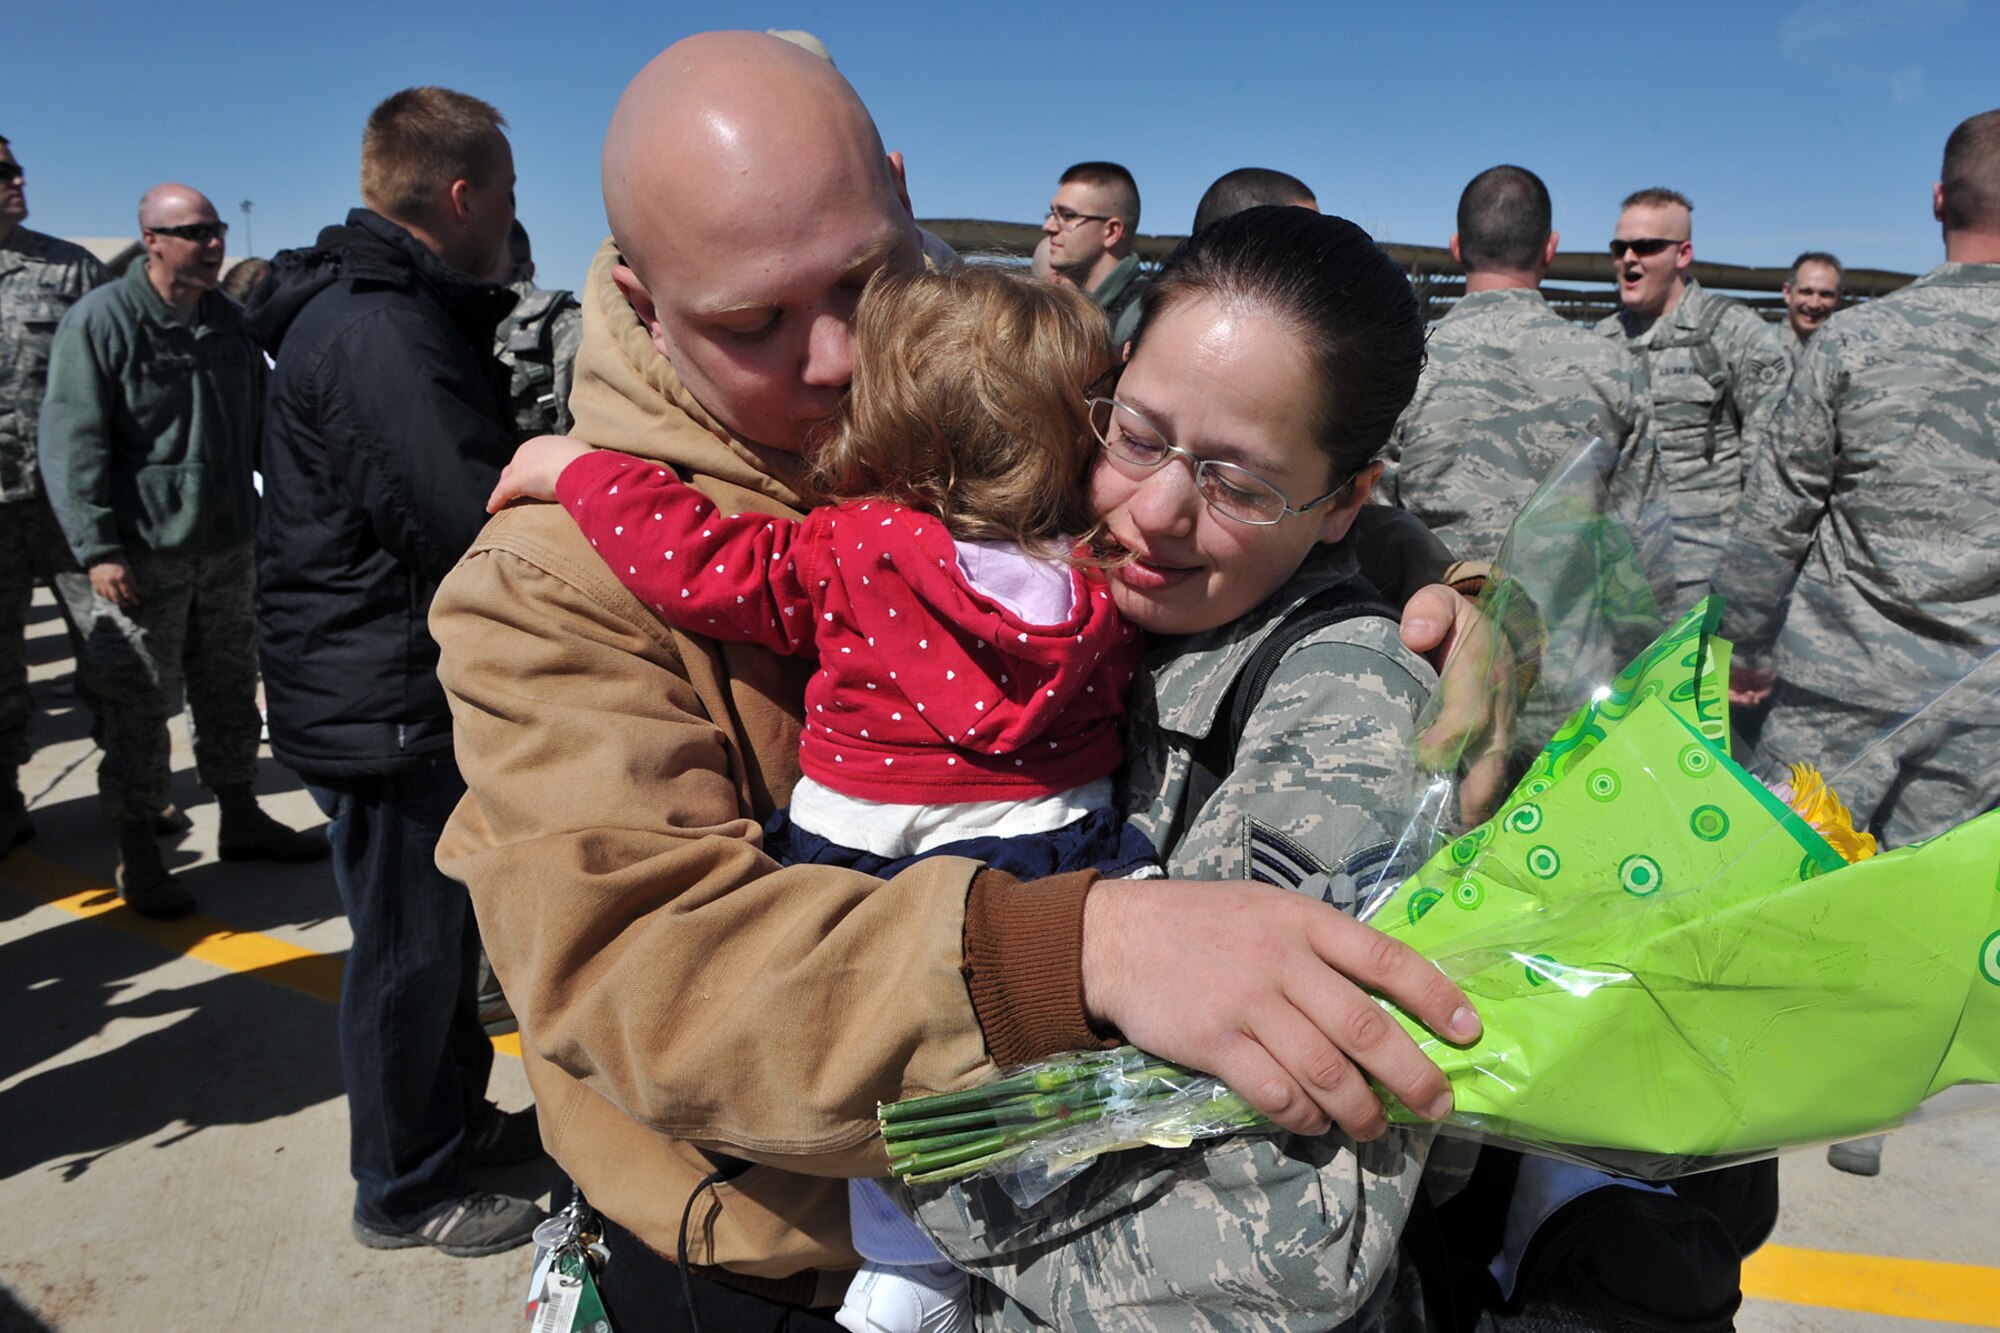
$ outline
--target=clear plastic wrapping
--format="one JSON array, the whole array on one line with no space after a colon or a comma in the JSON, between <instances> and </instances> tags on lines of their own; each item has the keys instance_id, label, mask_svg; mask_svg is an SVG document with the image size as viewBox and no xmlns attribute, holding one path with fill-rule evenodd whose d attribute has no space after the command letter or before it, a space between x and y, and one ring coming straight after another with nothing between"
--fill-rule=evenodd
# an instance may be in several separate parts
<instances>
[{"instance_id":1,"label":"clear plastic wrapping","mask_svg":"<svg viewBox=\"0 0 2000 1333\"><path fill-rule=\"evenodd\" d=\"M1364 915L1438 964L1473 999L1485 1031L1469 1048L1445 1043L1382 1001L1451 1079L1456 1108L1441 1129L1652 1181L2000 1103L2000 813L1983 816L1926 841L1872 855L1828 795L1914 735L1992 726L2000 716L2000 655L1971 656L1963 676L1827 777L1830 793L1791 792L1797 810L1731 757L1728 643L1715 633L1722 608L1714 598L1663 625L1663 513L1618 496L1609 450L1592 440L1551 477L1514 526L1482 602L1488 633L1471 636L1447 667L1425 723L1422 757L1435 779L1405 831L1402 852L1370 892ZM1140 1144L1168 1146L1264 1127L1260 1116L1218 1080L1124 1049L1047 1061L987 1087L881 1109L895 1173L913 1182L996 1176L1021 1203L1043 1196L1098 1154Z\"/></svg>"}]
</instances>

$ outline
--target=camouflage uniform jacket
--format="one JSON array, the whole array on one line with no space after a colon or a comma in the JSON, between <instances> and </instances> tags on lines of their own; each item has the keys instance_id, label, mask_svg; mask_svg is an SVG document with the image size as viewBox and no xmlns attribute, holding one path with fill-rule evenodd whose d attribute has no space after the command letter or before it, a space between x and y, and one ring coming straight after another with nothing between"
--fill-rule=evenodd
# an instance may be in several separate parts
<instances>
[{"instance_id":1,"label":"camouflage uniform jacket","mask_svg":"<svg viewBox=\"0 0 2000 1333\"><path fill-rule=\"evenodd\" d=\"M1621 462L1642 443L1644 390L1642 368L1619 348L1555 313L1534 289L1505 289L1470 293L1429 330L1428 361L1414 399L1399 419L1389 442L1389 466L1376 494L1420 517L1462 560L1494 560L1512 520L1546 475L1583 440L1595 435L1619 451Z\"/></svg>"},{"instance_id":2,"label":"camouflage uniform jacket","mask_svg":"<svg viewBox=\"0 0 2000 1333\"><path fill-rule=\"evenodd\" d=\"M0 248L0 503L31 500L41 493L36 454L37 426L56 327L64 314L88 291L110 280L112 274L83 247L18 226Z\"/></svg>"},{"instance_id":3,"label":"camouflage uniform jacket","mask_svg":"<svg viewBox=\"0 0 2000 1333\"><path fill-rule=\"evenodd\" d=\"M1654 320L1619 311L1596 324L1597 332L1624 344L1640 358L1652 430L1666 474L1674 521L1676 576L1684 606L1697 598L1721 561L1748 464L1768 437L1771 418L1789 380L1791 362L1778 330L1735 301L1708 293L1691 279L1672 312Z\"/></svg>"},{"instance_id":4,"label":"camouflage uniform jacket","mask_svg":"<svg viewBox=\"0 0 2000 1333\"><path fill-rule=\"evenodd\" d=\"M567 434L574 423L568 403L573 377L573 368L582 333L582 307L570 291L541 289L525 278L506 285L521 299L495 329L495 354L510 376L509 403L516 429L523 440L539 434Z\"/></svg>"},{"instance_id":5,"label":"camouflage uniform jacket","mask_svg":"<svg viewBox=\"0 0 2000 1333\"><path fill-rule=\"evenodd\" d=\"M1422 1309L1396 1248L1431 1143L1429 1131L1393 1130L1376 1142L1358 1145L1342 1136L1237 1136L1194 1150L1137 1149L1110 1155L1031 1210L1019 1209L991 1182L922 1194L918 1216L945 1251L1008 1298L976 1284L982 1329L1053 1327L1090 1333L1280 1333L1397 1327ZM1381 865L1415 802L1414 723L1435 679L1428 666L1400 646L1394 621L1368 617L1326 627L1293 647L1280 662L1237 745L1236 763L1200 809L1185 810L1194 756L1265 637L1312 595L1353 573L1350 553L1326 548L1260 608L1224 629L1158 644L1130 695L1127 812L1163 850L1170 875L1202 878L1255 878L1354 908L1352 870Z\"/></svg>"},{"instance_id":6,"label":"camouflage uniform jacket","mask_svg":"<svg viewBox=\"0 0 2000 1333\"><path fill-rule=\"evenodd\" d=\"M2000 640L2000 307L2000 265L1945 263L1890 296L1836 314L1813 338L1776 420L1775 444L1753 467L1720 583L1729 600L1724 624L1742 662L1773 661L1785 681L1829 697L1897 712L1925 703Z\"/></svg>"}]
</instances>

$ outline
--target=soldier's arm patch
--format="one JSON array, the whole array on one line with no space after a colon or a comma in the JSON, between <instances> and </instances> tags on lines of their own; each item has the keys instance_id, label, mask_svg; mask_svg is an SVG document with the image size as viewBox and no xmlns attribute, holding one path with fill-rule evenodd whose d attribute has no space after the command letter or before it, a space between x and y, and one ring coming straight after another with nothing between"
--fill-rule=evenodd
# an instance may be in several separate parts
<instances>
[{"instance_id":1,"label":"soldier's arm patch","mask_svg":"<svg viewBox=\"0 0 2000 1333\"><path fill-rule=\"evenodd\" d=\"M1331 868L1295 839L1273 826L1253 817L1245 817L1243 824L1243 863L1248 879L1295 891L1309 876L1329 874Z\"/></svg>"}]
</instances>

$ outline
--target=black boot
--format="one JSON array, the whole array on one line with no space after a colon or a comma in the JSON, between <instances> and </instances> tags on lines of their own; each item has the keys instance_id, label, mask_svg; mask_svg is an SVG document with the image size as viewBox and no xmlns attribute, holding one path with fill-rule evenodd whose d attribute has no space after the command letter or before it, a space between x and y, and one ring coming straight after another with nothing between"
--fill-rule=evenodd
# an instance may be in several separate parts
<instances>
[{"instance_id":1,"label":"black boot","mask_svg":"<svg viewBox=\"0 0 2000 1333\"><path fill-rule=\"evenodd\" d=\"M216 789L221 818L217 852L221 861L264 860L288 863L315 861L328 856L330 849L323 832L301 832L280 824L260 808L249 784Z\"/></svg>"},{"instance_id":2,"label":"black boot","mask_svg":"<svg viewBox=\"0 0 2000 1333\"><path fill-rule=\"evenodd\" d=\"M186 916L196 910L195 898L165 866L152 824L149 820L119 822L118 829L119 855L116 882L122 898L138 914L157 919L168 919Z\"/></svg>"},{"instance_id":3,"label":"black boot","mask_svg":"<svg viewBox=\"0 0 2000 1333\"><path fill-rule=\"evenodd\" d=\"M33 838L36 830L27 810L25 801L17 786L0 787L0 858L4 858L12 849Z\"/></svg>"}]
</instances>

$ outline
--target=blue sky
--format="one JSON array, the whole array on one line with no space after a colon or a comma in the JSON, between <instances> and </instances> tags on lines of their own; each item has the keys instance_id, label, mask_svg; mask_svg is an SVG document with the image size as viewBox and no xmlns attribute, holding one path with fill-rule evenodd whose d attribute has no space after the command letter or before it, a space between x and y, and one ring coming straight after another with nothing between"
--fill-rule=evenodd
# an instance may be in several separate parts
<instances>
[{"instance_id":1,"label":"blue sky","mask_svg":"<svg viewBox=\"0 0 2000 1333\"><path fill-rule=\"evenodd\" d=\"M1086 157L1124 161L1141 182L1144 231L1184 231L1202 189L1219 173L1239 165L1277 166L1305 178L1323 202L1389 241L1443 243L1464 181L1502 160L1530 166L1549 182L1566 248L1598 248L1612 231L1618 198L1639 186L1670 184L1693 197L1700 258L1772 266L1807 248L1833 249L1851 265L1922 271L1942 256L1927 200L1946 134L1963 117L1999 104L2000 0L1791 0L1787 3L1505 4L1157 4L1149 6L974 9L880 3L552 4L154 4L45 1L13 7L0 127L29 171L30 226L64 235L125 234L146 185L177 177L210 193L243 242L239 200L251 198L256 252L303 244L357 201L358 144L367 111L390 91L435 82L489 98L508 116L517 160L520 214L534 235L544 283L576 285L604 231L596 162L603 129L625 80L665 44L700 27L802 27L820 34L875 114L887 145L905 152L918 214L1036 221L1063 166Z\"/></svg>"}]
</instances>

